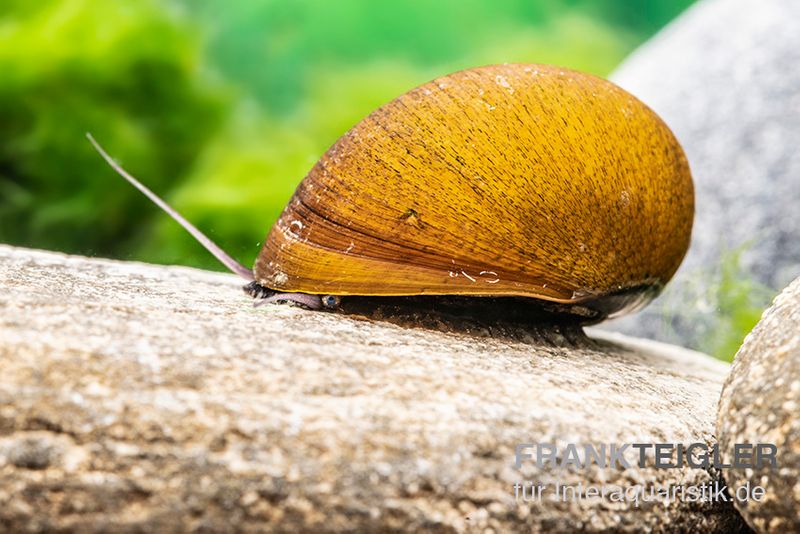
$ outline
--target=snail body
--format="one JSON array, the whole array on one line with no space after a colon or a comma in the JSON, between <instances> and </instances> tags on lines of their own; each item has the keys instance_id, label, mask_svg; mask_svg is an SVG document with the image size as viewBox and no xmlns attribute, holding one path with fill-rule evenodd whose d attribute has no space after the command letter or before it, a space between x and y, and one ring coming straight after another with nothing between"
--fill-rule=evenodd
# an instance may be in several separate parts
<instances>
[{"instance_id":1,"label":"snail body","mask_svg":"<svg viewBox=\"0 0 800 534\"><path fill-rule=\"evenodd\" d=\"M628 312L655 297L677 269L689 245L693 215L693 187L688 164L678 141L657 115L631 95L608 81L575 71L542 65L508 64L469 69L436 79L404 94L370 114L340 138L311 169L268 234L252 272L254 292L262 296L290 298L316 308L314 295L511 297L531 299L597 318Z\"/></svg>"}]
</instances>

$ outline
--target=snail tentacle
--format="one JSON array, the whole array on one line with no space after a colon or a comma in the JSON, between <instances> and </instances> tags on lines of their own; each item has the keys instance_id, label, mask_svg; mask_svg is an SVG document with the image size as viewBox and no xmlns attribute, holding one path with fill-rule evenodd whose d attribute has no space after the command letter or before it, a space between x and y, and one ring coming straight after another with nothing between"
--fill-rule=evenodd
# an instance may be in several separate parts
<instances>
[{"instance_id":1,"label":"snail tentacle","mask_svg":"<svg viewBox=\"0 0 800 534\"><path fill-rule=\"evenodd\" d=\"M145 195L185 229L202 245L224 265L232 272L249 281L255 280L252 270L243 265L229 255L220 247L187 220L168 204L136 179L115 162L96 141L91 134L87 133L87 137L97 151L116 172Z\"/></svg>"}]
</instances>

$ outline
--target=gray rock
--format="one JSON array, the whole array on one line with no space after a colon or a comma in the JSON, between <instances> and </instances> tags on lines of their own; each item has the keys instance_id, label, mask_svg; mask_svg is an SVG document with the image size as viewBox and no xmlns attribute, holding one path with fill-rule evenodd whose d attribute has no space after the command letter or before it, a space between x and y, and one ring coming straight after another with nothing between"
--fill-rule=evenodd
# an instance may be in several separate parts
<instances>
[{"instance_id":1,"label":"gray rock","mask_svg":"<svg viewBox=\"0 0 800 534\"><path fill-rule=\"evenodd\" d=\"M800 2L789 0L702 0L633 54L611 75L614 81L644 101L664 119L682 143L692 169L696 188L696 216L691 249L676 277L662 296L641 314L610 323L608 327L641 336L654 337L696 348L708 347L721 313L717 306L724 305L724 293L737 290L720 282L722 267L733 267L737 250L741 252L741 271L729 281L752 293L749 283L780 289L800 274L800 247L792 245L800 240L800 98ZM765 307L776 291L761 291L750 305Z\"/></svg>"},{"instance_id":2,"label":"gray rock","mask_svg":"<svg viewBox=\"0 0 800 534\"><path fill-rule=\"evenodd\" d=\"M598 497L572 502L517 502L513 487L516 482L582 484L652 485L709 483L716 475L704 469L594 468L586 471L512 466L517 443L618 443L634 441L712 442L716 401L728 366L700 353L614 334L584 335L579 328L451 327L446 320L424 322L430 327L280 306L254 308L235 277L189 269L92 259L0 246L0 526L6 530L145 531L162 530L286 530L573 531L732 531L744 525L730 502L613 503Z\"/></svg>"},{"instance_id":3,"label":"gray rock","mask_svg":"<svg viewBox=\"0 0 800 534\"><path fill-rule=\"evenodd\" d=\"M729 463L733 456L733 446L737 443L769 443L777 446L777 469L731 468L724 475L733 492L748 483L766 488L766 496L761 502L752 499L736 504L749 524L759 532L800 532L800 309L800 277L776 298L736 355L731 371L722 391L717 422L717 434L724 460Z\"/></svg>"}]
</instances>

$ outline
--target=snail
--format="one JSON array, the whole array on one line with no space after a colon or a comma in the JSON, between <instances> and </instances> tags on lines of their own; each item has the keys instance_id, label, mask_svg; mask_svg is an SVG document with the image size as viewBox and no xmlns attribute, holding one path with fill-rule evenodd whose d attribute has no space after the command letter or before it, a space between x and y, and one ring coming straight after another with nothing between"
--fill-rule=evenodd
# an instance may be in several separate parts
<instances>
[{"instance_id":1,"label":"snail","mask_svg":"<svg viewBox=\"0 0 800 534\"><path fill-rule=\"evenodd\" d=\"M249 282L246 291L263 302L291 301L312 309L337 308L347 296L455 298L481 302L480 298L525 300L590 323L637 309L654 298L676 271L689 246L694 210L693 184L687 160L676 138L662 120L642 102L607 80L568 69L534 64L505 64L463 70L421 85L374 111L337 140L303 179L265 240L252 270L237 262L115 162L90 135L90 141L112 167L181 224L222 263Z\"/></svg>"}]
</instances>

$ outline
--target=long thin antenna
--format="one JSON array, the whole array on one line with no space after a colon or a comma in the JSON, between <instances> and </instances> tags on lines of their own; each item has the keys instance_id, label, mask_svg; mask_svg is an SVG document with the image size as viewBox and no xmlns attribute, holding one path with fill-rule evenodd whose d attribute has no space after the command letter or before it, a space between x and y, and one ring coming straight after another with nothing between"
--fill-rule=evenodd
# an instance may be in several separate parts
<instances>
[{"instance_id":1,"label":"long thin antenna","mask_svg":"<svg viewBox=\"0 0 800 534\"><path fill-rule=\"evenodd\" d=\"M97 142L90 133L86 133L87 137L97 151L116 172L139 190L177 222L185 229L203 246L231 271L248 281L254 281L254 276L251 270L234 259L163 200L132 176L111 158Z\"/></svg>"}]
</instances>

